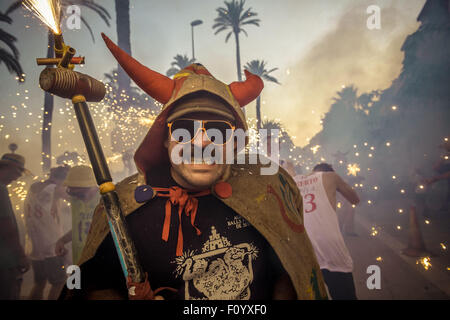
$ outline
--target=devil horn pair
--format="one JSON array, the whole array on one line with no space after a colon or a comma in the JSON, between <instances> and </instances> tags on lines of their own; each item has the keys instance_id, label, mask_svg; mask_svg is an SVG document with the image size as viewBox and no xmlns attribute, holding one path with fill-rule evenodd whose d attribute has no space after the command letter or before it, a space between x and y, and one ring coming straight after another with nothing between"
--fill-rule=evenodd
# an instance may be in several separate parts
<instances>
[{"instance_id":1,"label":"devil horn pair","mask_svg":"<svg viewBox=\"0 0 450 320\"><path fill-rule=\"evenodd\" d=\"M167 77L144 66L115 44L102 32L102 37L105 43L115 58L129 76L142 90L161 103L165 104L170 100L175 86L175 81ZM246 80L243 82L234 82L229 85L230 90L241 107L243 107L260 95L264 86L261 78L245 70Z\"/></svg>"}]
</instances>

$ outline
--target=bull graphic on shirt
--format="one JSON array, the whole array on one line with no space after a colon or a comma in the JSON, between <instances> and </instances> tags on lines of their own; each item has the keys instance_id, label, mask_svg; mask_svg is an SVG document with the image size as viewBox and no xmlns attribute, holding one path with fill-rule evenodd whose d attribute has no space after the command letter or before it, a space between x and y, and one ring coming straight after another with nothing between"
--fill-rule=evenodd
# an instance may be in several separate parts
<instances>
[{"instance_id":1,"label":"bull graphic on shirt","mask_svg":"<svg viewBox=\"0 0 450 320\"><path fill-rule=\"evenodd\" d=\"M208 242L207 240L203 246L201 254L195 254L195 251L190 251L184 252L182 256L176 258L175 261L177 267L175 271L178 277L180 275L185 282L185 299L234 300L246 300L250 299L251 293L249 287L253 280L252 261L256 259L258 255L258 250L253 244L243 243L236 245L232 245L228 239L219 235L213 225Z\"/></svg>"}]
</instances>

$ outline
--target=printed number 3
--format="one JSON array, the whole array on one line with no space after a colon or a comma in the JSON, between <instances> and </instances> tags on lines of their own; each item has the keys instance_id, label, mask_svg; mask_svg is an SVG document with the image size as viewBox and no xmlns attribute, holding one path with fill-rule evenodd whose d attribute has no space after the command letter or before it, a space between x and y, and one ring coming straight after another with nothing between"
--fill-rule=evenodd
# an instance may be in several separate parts
<instances>
[{"instance_id":1,"label":"printed number 3","mask_svg":"<svg viewBox=\"0 0 450 320\"><path fill-rule=\"evenodd\" d=\"M315 197L314 194L306 194L304 198L305 198L305 204L311 205L309 206L305 206L305 213L309 213L313 212L316 208L317 207L315 202L314 201Z\"/></svg>"}]
</instances>

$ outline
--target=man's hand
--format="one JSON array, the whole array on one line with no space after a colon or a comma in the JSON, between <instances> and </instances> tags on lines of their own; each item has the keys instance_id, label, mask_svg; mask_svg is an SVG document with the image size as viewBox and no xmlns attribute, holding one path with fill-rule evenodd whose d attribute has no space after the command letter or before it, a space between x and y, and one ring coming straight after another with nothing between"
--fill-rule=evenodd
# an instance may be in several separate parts
<instances>
[{"instance_id":1,"label":"man's hand","mask_svg":"<svg viewBox=\"0 0 450 320\"><path fill-rule=\"evenodd\" d=\"M56 242L55 250L55 254L59 256L65 256L63 255L67 254L67 249L65 248L65 244L62 238Z\"/></svg>"},{"instance_id":2,"label":"man's hand","mask_svg":"<svg viewBox=\"0 0 450 320\"><path fill-rule=\"evenodd\" d=\"M19 260L18 268L20 272L21 273L23 274L27 272L30 268L30 262L27 256L23 255Z\"/></svg>"}]
</instances>

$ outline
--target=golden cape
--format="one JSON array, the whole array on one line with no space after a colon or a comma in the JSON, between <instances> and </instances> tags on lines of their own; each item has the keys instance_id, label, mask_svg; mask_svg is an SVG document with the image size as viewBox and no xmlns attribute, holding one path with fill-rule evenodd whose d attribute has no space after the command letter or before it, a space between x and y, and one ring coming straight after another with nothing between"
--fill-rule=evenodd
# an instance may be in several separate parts
<instances>
[{"instance_id":1,"label":"golden cape","mask_svg":"<svg viewBox=\"0 0 450 320\"><path fill-rule=\"evenodd\" d=\"M232 196L226 199L222 199L213 192L214 195L250 223L264 236L274 249L286 271L289 275L296 291L298 299L327 299L323 277L311 244L303 225L302 197L295 183L288 173L281 168L276 175L260 175L261 165L237 164L239 165L231 165L229 177L225 180L232 186ZM110 231L103 206L99 205L94 214L90 230L79 263L81 265L93 257L102 242ZM134 194L136 187L146 184L144 176L140 174L136 174L125 179L116 186L124 216L131 214L142 205L135 201Z\"/></svg>"}]
</instances>

